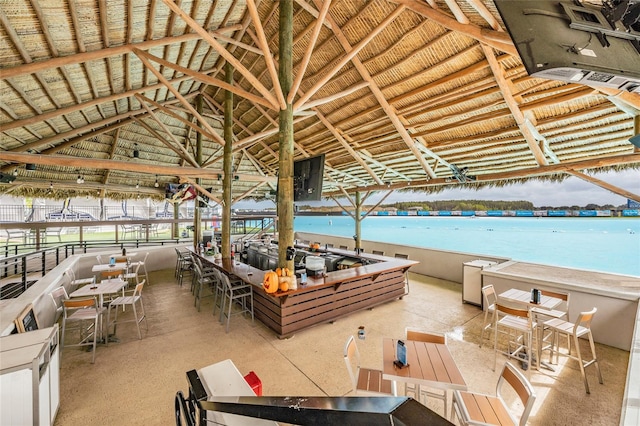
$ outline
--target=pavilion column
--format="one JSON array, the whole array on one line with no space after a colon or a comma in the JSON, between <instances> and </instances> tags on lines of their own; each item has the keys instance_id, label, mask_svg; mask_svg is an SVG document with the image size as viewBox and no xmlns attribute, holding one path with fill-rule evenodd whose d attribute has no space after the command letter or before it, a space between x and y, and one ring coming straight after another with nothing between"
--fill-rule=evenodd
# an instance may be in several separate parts
<instances>
[{"instance_id":1,"label":"pavilion column","mask_svg":"<svg viewBox=\"0 0 640 426\"><path fill-rule=\"evenodd\" d=\"M233 178L232 161L233 127L233 92L226 90L224 102L224 119L223 132L225 143L223 151L223 189L222 212L222 233L221 237L222 241L221 253L223 258L227 258L231 257L231 223L232 185ZM225 82L233 85L233 68L230 62L225 61Z\"/></svg>"},{"instance_id":2,"label":"pavilion column","mask_svg":"<svg viewBox=\"0 0 640 426\"><path fill-rule=\"evenodd\" d=\"M361 194L358 190L355 194L355 233L354 237L355 243L355 251L358 252L361 247L361 238L362 206Z\"/></svg>"},{"instance_id":3,"label":"pavilion column","mask_svg":"<svg viewBox=\"0 0 640 426\"><path fill-rule=\"evenodd\" d=\"M278 228L278 266L294 269L294 259L287 260L287 247L294 247L294 234L293 230L294 214L293 172L294 146L293 119L293 107L291 103L287 102L285 110L281 110L279 114L279 157L277 201ZM293 0L280 0L279 14L279 81L282 91L286 98L292 87L293 75L292 51L293 41Z\"/></svg>"},{"instance_id":4,"label":"pavilion column","mask_svg":"<svg viewBox=\"0 0 640 426\"><path fill-rule=\"evenodd\" d=\"M201 216L197 198L194 201L194 214L193 227L194 231L193 236L193 241L194 249L197 249L198 244L202 241L201 222ZM196 132L196 155L195 159L198 165L202 165L203 161L202 148L202 136L200 132ZM195 107L198 113L202 115L203 101L202 95L198 95L195 100ZM203 179L199 178L196 178L196 184L201 185Z\"/></svg>"},{"instance_id":5,"label":"pavilion column","mask_svg":"<svg viewBox=\"0 0 640 426\"><path fill-rule=\"evenodd\" d=\"M172 224L173 236L173 238L178 238L180 237L179 228L179 224L180 223L176 222ZM174 219L178 219L179 217L179 205L180 204L177 203L173 204L173 215Z\"/></svg>"}]
</instances>

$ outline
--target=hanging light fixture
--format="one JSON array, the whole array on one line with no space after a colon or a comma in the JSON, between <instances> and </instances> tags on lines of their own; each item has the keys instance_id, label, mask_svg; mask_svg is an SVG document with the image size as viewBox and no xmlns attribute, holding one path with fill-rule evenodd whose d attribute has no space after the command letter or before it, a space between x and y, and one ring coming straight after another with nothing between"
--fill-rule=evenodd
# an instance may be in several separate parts
<instances>
[{"instance_id":1,"label":"hanging light fixture","mask_svg":"<svg viewBox=\"0 0 640 426\"><path fill-rule=\"evenodd\" d=\"M136 187L137 190L139 187L139 180L136 184L135 188Z\"/></svg>"},{"instance_id":2,"label":"hanging light fixture","mask_svg":"<svg viewBox=\"0 0 640 426\"><path fill-rule=\"evenodd\" d=\"M154 185L155 188L158 188L159 186L158 178L156 174L156 179Z\"/></svg>"},{"instance_id":3,"label":"hanging light fixture","mask_svg":"<svg viewBox=\"0 0 640 426\"><path fill-rule=\"evenodd\" d=\"M18 168L14 169L13 174L13 176L17 177L18 175L18 169L16 169Z\"/></svg>"},{"instance_id":4,"label":"hanging light fixture","mask_svg":"<svg viewBox=\"0 0 640 426\"><path fill-rule=\"evenodd\" d=\"M49 190L52 190L53 188L53 182L51 181L50 183Z\"/></svg>"}]
</instances>

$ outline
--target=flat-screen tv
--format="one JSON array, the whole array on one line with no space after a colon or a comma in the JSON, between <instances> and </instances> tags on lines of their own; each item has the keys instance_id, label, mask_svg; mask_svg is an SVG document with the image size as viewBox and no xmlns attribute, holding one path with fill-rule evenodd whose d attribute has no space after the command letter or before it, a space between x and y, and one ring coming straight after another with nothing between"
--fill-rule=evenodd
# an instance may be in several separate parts
<instances>
[{"instance_id":1,"label":"flat-screen tv","mask_svg":"<svg viewBox=\"0 0 640 426\"><path fill-rule=\"evenodd\" d=\"M640 24L637 20L640 13L640 2L605 2L600 9L589 4L577 4L570 0L493 0L501 16L526 69L531 76L595 86L602 86L640 94Z\"/></svg>"},{"instance_id":2,"label":"flat-screen tv","mask_svg":"<svg viewBox=\"0 0 640 426\"><path fill-rule=\"evenodd\" d=\"M294 202L313 201L320 201L322 195L323 173L324 169L325 155L323 154L318 156L296 161L294 163Z\"/></svg>"}]
</instances>

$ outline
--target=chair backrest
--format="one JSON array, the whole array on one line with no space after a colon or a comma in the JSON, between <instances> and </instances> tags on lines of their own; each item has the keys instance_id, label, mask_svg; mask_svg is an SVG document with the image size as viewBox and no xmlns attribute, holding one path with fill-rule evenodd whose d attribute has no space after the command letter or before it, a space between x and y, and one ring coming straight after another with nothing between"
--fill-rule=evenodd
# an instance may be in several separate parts
<instances>
[{"instance_id":1,"label":"chair backrest","mask_svg":"<svg viewBox=\"0 0 640 426\"><path fill-rule=\"evenodd\" d=\"M105 262L103 260L101 255L96 255L96 258L99 264L104 264Z\"/></svg>"},{"instance_id":2,"label":"chair backrest","mask_svg":"<svg viewBox=\"0 0 640 426\"><path fill-rule=\"evenodd\" d=\"M92 308L95 312L97 316L98 310L97 302L95 298L86 298L84 299L68 299L63 301L64 315L65 320L70 314L68 313L81 309L88 309Z\"/></svg>"},{"instance_id":3,"label":"chair backrest","mask_svg":"<svg viewBox=\"0 0 640 426\"><path fill-rule=\"evenodd\" d=\"M407 340L419 341L421 342L432 343L445 344L447 343L446 334L433 332L426 332L408 327L405 330L405 335Z\"/></svg>"},{"instance_id":4,"label":"chair backrest","mask_svg":"<svg viewBox=\"0 0 640 426\"><path fill-rule=\"evenodd\" d=\"M496 303L496 310L497 310L506 314L522 318L529 318L529 310L525 309L520 309L514 308Z\"/></svg>"},{"instance_id":5,"label":"chair backrest","mask_svg":"<svg viewBox=\"0 0 640 426\"><path fill-rule=\"evenodd\" d=\"M555 298L560 299L563 301L564 306L560 306L559 309L561 309L564 311L568 312L569 310L569 293L567 292L561 292L542 289L540 291L542 295Z\"/></svg>"},{"instance_id":6,"label":"chair backrest","mask_svg":"<svg viewBox=\"0 0 640 426\"><path fill-rule=\"evenodd\" d=\"M481 291L484 298L485 306L485 308L489 308L491 306L495 305L497 298L493 285L487 285L482 287Z\"/></svg>"},{"instance_id":7,"label":"chair backrest","mask_svg":"<svg viewBox=\"0 0 640 426\"><path fill-rule=\"evenodd\" d=\"M106 280L114 278L116 278L124 272L120 269L116 269L112 270L100 271L100 276L101 280Z\"/></svg>"},{"instance_id":8,"label":"chair backrest","mask_svg":"<svg viewBox=\"0 0 640 426\"><path fill-rule=\"evenodd\" d=\"M56 288L49 293L51 297L55 307L56 311L56 321L62 313L64 306L63 302L68 299L69 299L68 295L64 286L61 286Z\"/></svg>"},{"instance_id":9,"label":"chair backrest","mask_svg":"<svg viewBox=\"0 0 640 426\"><path fill-rule=\"evenodd\" d=\"M580 313L574 326L573 334L577 336L581 334L579 331L580 327L585 329L590 330L590 326L591 322L597 311L596 306L592 310L583 312Z\"/></svg>"},{"instance_id":10,"label":"chair backrest","mask_svg":"<svg viewBox=\"0 0 640 426\"><path fill-rule=\"evenodd\" d=\"M142 291L146 280L142 280L141 282L137 284L134 290L133 294L134 298L136 296L141 296Z\"/></svg>"},{"instance_id":11,"label":"chair backrest","mask_svg":"<svg viewBox=\"0 0 640 426\"><path fill-rule=\"evenodd\" d=\"M496 393L498 397L504 401L502 394L504 384L508 383L516 393L522 402L523 410L518 423L521 426L525 426L536 398L536 395L533 387L524 375L515 367L510 362L506 362L504 366L500 377L497 384Z\"/></svg>"},{"instance_id":12,"label":"chair backrest","mask_svg":"<svg viewBox=\"0 0 640 426\"><path fill-rule=\"evenodd\" d=\"M349 336L346 343L345 343L343 355L349 376L352 384L352 388L355 392L357 388L357 377L359 373L360 365L360 357L356 342L353 336Z\"/></svg>"},{"instance_id":13,"label":"chair backrest","mask_svg":"<svg viewBox=\"0 0 640 426\"><path fill-rule=\"evenodd\" d=\"M146 262L147 259L149 255L149 252L146 252L142 261L142 263Z\"/></svg>"}]
</instances>

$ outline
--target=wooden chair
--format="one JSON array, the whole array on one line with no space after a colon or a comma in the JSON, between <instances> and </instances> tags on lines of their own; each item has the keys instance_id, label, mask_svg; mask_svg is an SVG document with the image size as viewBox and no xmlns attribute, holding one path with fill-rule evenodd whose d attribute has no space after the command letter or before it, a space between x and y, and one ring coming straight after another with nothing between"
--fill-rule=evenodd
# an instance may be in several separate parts
<instances>
[{"instance_id":1,"label":"wooden chair","mask_svg":"<svg viewBox=\"0 0 640 426\"><path fill-rule=\"evenodd\" d=\"M441 392L435 392L429 391L421 386L410 383L406 383L405 394L412 393L424 405L426 405L428 397L432 397L442 400L444 405L444 416L446 419L447 411L447 391L446 389ZM405 330L405 335L407 340L443 344L447 344L446 334L431 332L426 332L408 327Z\"/></svg>"},{"instance_id":2,"label":"wooden chair","mask_svg":"<svg viewBox=\"0 0 640 426\"><path fill-rule=\"evenodd\" d=\"M350 336L347 341L344 348L344 359L351 381L353 390L355 395L359 395L364 394L372 396L388 396L392 395L392 384L390 380L383 380L381 370L364 368L360 366L360 355L354 337Z\"/></svg>"},{"instance_id":3,"label":"wooden chair","mask_svg":"<svg viewBox=\"0 0 640 426\"><path fill-rule=\"evenodd\" d=\"M496 387L496 396L487 395L455 390L453 394L451 417L452 423L455 415L462 425L516 425L525 426L536 398L533 387L522 373L510 363L506 361ZM502 395L502 391L505 384L509 384L519 397L523 407L522 412L518 418L514 417Z\"/></svg>"},{"instance_id":4,"label":"wooden chair","mask_svg":"<svg viewBox=\"0 0 640 426\"><path fill-rule=\"evenodd\" d=\"M594 342L591 331L591 322L598 309L594 307L592 310L580 313L575 323L558 319L549 320L544 322L543 327L543 332L549 330L553 336L553 344L550 355L551 360L555 351L556 355L556 363L560 354L558 340L560 335L565 335L573 340L576 351L576 356L571 356L571 345L569 344L567 354L562 354L578 361L580 366L580 370L583 377L586 393L589 394L590 392L585 370L590 365L595 365L600 385L603 384L603 380L596 354ZM587 361L583 361L579 337L586 336L589 342L591 353L591 360Z\"/></svg>"}]
</instances>

